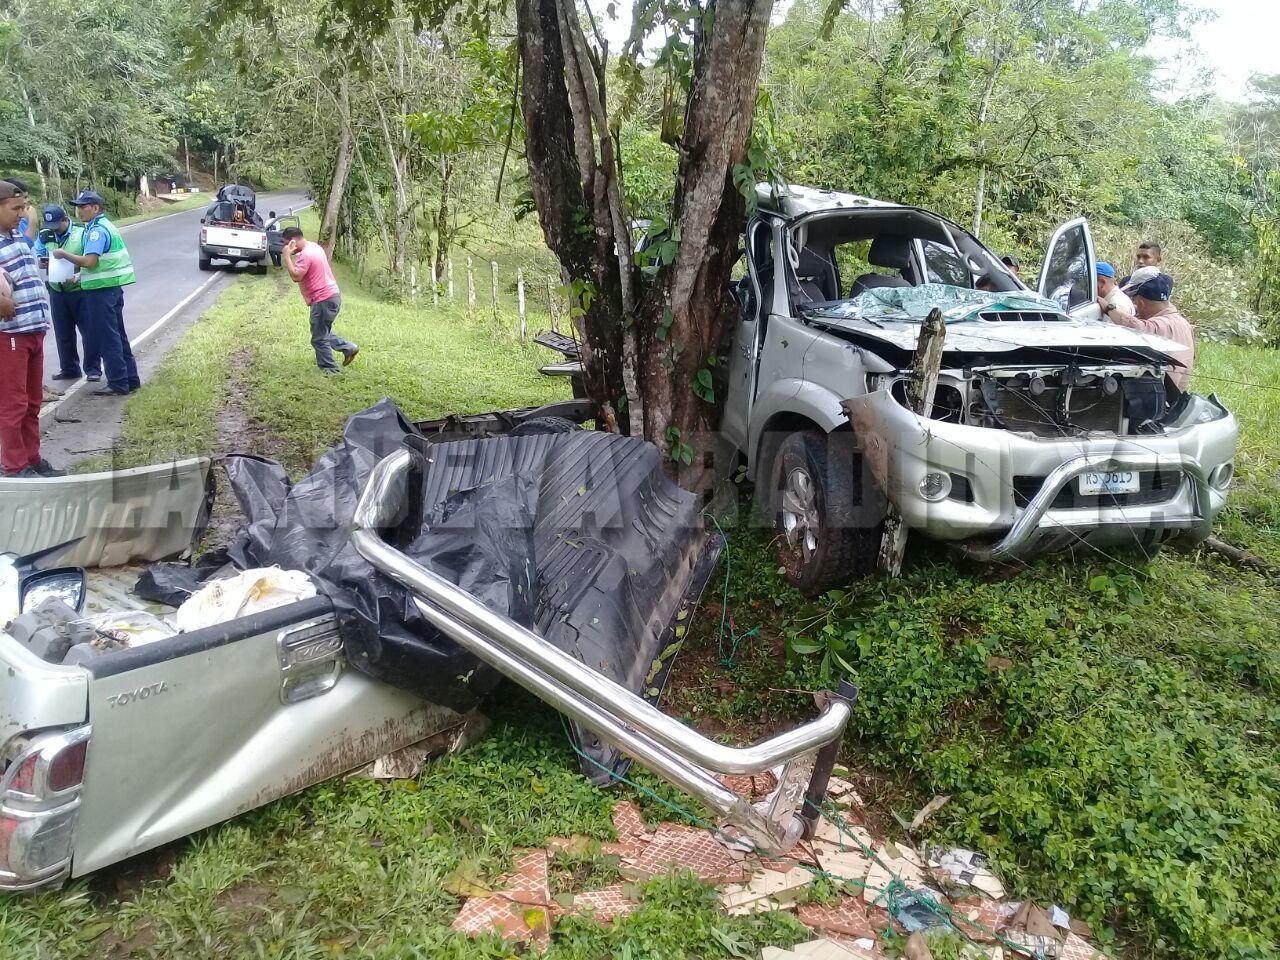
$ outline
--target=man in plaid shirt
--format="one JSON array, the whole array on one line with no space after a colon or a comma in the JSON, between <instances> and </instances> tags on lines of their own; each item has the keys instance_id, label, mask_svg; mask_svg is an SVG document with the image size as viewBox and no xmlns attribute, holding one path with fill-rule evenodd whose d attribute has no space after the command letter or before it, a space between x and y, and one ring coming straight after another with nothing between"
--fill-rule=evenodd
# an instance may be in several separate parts
<instances>
[{"instance_id":1,"label":"man in plaid shirt","mask_svg":"<svg viewBox=\"0 0 1280 960\"><path fill-rule=\"evenodd\" d=\"M27 206L26 197L11 183L0 180L0 270L6 277L9 291L0 295L0 463L5 477L33 478L64 475L40 456L40 411L43 395L43 342L51 317L48 295L33 251L18 228Z\"/></svg>"}]
</instances>

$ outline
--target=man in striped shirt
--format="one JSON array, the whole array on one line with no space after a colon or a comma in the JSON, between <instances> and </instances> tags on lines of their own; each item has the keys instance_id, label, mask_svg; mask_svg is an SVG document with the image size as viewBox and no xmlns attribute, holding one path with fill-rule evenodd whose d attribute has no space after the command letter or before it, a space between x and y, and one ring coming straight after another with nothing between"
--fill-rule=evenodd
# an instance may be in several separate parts
<instances>
[{"instance_id":1,"label":"man in striped shirt","mask_svg":"<svg viewBox=\"0 0 1280 960\"><path fill-rule=\"evenodd\" d=\"M40 456L40 410L43 392L43 341L50 322L50 306L47 292L33 250L18 228L27 207L26 197L11 183L0 180L0 269L6 276L11 289L7 296L0 296L0 462L5 477L34 478L63 475Z\"/></svg>"}]
</instances>

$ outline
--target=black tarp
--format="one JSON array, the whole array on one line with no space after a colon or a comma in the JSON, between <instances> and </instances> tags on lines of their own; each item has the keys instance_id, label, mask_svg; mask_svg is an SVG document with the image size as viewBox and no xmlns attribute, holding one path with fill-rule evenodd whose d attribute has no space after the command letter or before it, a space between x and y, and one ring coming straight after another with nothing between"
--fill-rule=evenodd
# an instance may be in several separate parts
<instances>
[{"instance_id":1,"label":"black tarp","mask_svg":"<svg viewBox=\"0 0 1280 960\"><path fill-rule=\"evenodd\" d=\"M228 478L250 522L228 549L231 561L241 568L275 565L307 572L337 608L350 664L369 675L455 709L469 709L497 684L498 674L434 630L421 618L408 592L380 574L353 548L349 538L355 506L376 461L407 445L417 457L405 516L383 536L411 557L634 693L643 693L656 675L657 660L690 591L696 597L715 554L704 533L697 498L666 479L657 449L643 441L591 431L429 443L388 399L349 419L341 441L295 484L274 461L243 457L228 461ZM606 767L617 768L619 756L584 732L574 731L584 749ZM609 779L589 763L583 769L600 783Z\"/></svg>"}]
</instances>

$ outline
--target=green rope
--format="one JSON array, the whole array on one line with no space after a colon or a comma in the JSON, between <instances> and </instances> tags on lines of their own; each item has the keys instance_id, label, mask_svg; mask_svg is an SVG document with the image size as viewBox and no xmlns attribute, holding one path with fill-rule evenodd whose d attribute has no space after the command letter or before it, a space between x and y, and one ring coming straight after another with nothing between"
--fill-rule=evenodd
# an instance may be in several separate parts
<instances>
[{"instance_id":1,"label":"green rope","mask_svg":"<svg viewBox=\"0 0 1280 960\"><path fill-rule=\"evenodd\" d=\"M720 535L724 545L725 569L722 597L722 611L718 637L718 651L720 655L719 665L728 670L736 668L736 654L741 643L750 637L759 635L760 629L758 625L739 635L734 634L732 621L729 615L729 594L731 567L731 551L728 537L714 515L706 513ZM725 652L726 625L730 643L729 653Z\"/></svg>"},{"instance_id":2,"label":"green rope","mask_svg":"<svg viewBox=\"0 0 1280 960\"><path fill-rule=\"evenodd\" d=\"M811 874L859 890L869 890L877 895L870 905L875 907L883 898L887 912L893 920L899 919L904 899L913 900L942 921L945 927L974 942L974 938L955 925L956 915L953 910L920 891L914 891L884 863L876 853L854 834L848 834L865 856L890 875L890 881L885 888L874 887L861 880L840 876L799 860L769 853L737 837L725 833L719 826L704 819L602 763L579 748L569 730L567 722L562 714L562 725L571 748L575 754L623 784L659 803L694 824L708 830L730 844L741 847L745 844L750 852L761 858L802 868ZM1009 940L986 926L964 916L960 921L1002 944L1024 955L1028 948ZM821 816L836 828L841 851L848 849L844 841L846 830L842 819L831 802L827 801L820 810ZM1034 960L1046 960L1043 954L1037 951L1032 954ZM894 936L891 925L886 932L886 940Z\"/></svg>"}]
</instances>

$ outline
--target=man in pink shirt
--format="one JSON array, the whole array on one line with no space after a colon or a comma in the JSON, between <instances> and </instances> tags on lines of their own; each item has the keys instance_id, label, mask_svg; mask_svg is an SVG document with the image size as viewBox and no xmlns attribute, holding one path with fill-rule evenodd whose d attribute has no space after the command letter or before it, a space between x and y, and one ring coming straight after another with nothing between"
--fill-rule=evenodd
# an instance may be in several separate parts
<instances>
[{"instance_id":1,"label":"man in pink shirt","mask_svg":"<svg viewBox=\"0 0 1280 960\"><path fill-rule=\"evenodd\" d=\"M317 365L325 375L337 375L341 372L331 352L335 349L343 355L343 366L350 365L360 349L356 344L346 340L333 332L333 324L341 308L341 294L324 249L319 244L305 240L301 228L289 227L282 232L284 266L292 278L298 285L303 299L310 308L311 341L315 351Z\"/></svg>"}]
</instances>

